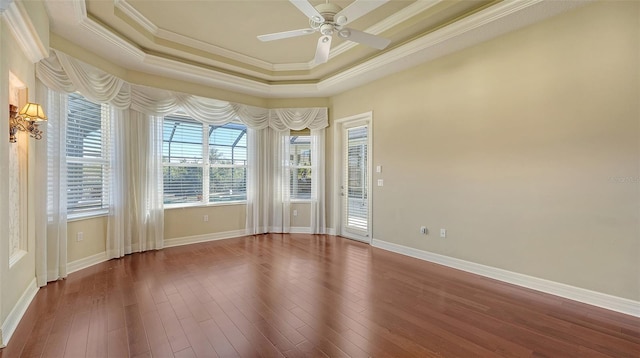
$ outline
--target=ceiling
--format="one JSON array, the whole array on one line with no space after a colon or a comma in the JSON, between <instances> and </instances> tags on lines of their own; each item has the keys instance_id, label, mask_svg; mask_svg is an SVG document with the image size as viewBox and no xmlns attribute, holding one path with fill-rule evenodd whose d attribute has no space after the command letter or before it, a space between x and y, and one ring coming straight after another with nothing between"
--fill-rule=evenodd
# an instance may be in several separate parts
<instances>
[{"instance_id":1,"label":"ceiling","mask_svg":"<svg viewBox=\"0 0 640 358\"><path fill-rule=\"evenodd\" d=\"M264 97L318 97L331 95L414 65L443 55L541 20L581 3L576 1L568 2L532 0L392 0L351 23L349 27L390 39L392 43L383 51L344 40L334 35L329 61L319 65L312 63L319 33L269 42L258 41L257 35L310 27L307 17L288 0L45 0L51 23L52 32L126 69L169 77ZM344 9L354 0L331 0ZM313 6L325 1L311 0Z\"/></svg>"}]
</instances>

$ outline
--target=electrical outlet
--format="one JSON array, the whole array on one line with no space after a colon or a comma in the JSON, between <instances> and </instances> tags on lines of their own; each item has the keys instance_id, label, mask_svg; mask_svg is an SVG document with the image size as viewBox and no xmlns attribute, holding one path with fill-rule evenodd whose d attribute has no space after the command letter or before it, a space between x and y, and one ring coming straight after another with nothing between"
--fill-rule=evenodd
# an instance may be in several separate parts
<instances>
[{"instance_id":1,"label":"electrical outlet","mask_svg":"<svg viewBox=\"0 0 640 358\"><path fill-rule=\"evenodd\" d=\"M423 226L420 229L420 233L425 235L429 234L428 233L427 227Z\"/></svg>"},{"instance_id":2,"label":"electrical outlet","mask_svg":"<svg viewBox=\"0 0 640 358\"><path fill-rule=\"evenodd\" d=\"M446 230L447 229L441 228L440 231L440 237L442 238L446 238L447 233Z\"/></svg>"},{"instance_id":3,"label":"electrical outlet","mask_svg":"<svg viewBox=\"0 0 640 358\"><path fill-rule=\"evenodd\" d=\"M84 232L77 232L76 237L77 242L83 241L84 238L83 233Z\"/></svg>"},{"instance_id":4,"label":"electrical outlet","mask_svg":"<svg viewBox=\"0 0 640 358\"><path fill-rule=\"evenodd\" d=\"M293 216L298 216L298 211L297 210L293 210Z\"/></svg>"},{"instance_id":5,"label":"electrical outlet","mask_svg":"<svg viewBox=\"0 0 640 358\"><path fill-rule=\"evenodd\" d=\"M203 217L203 221L206 222L210 221L209 220L209 216L208 215L204 215Z\"/></svg>"}]
</instances>

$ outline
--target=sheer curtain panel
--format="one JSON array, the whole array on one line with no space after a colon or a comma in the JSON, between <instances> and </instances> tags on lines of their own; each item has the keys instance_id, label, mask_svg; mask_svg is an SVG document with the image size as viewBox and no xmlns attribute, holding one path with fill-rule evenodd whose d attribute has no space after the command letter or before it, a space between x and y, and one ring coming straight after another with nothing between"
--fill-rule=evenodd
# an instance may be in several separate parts
<instances>
[{"instance_id":1,"label":"sheer curtain panel","mask_svg":"<svg viewBox=\"0 0 640 358\"><path fill-rule=\"evenodd\" d=\"M131 253L163 248L164 219L162 171L162 118L146 115L134 110L112 110L115 144L111 162L112 174L112 193L110 203L110 213L108 221L107 250L107 258L117 258Z\"/></svg>"},{"instance_id":2,"label":"sheer curtain panel","mask_svg":"<svg viewBox=\"0 0 640 358\"><path fill-rule=\"evenodd\" d=\"M312 179L311 196L311 214L310 225L311 233L316 234L324 234L326 233L325 186L325 128L320 129L315 129L311 130L311 140L312 168L311 175Z\"/></svg>"},{"instance_id":3,"label":"sheer curtain panel","mask_svg":"<svg viewBox=\"0 0 640 358\"><path fill-rule=\"evenodd\" d=\"M48 89L39 80L36 91L38 100L46 109L49 120L46 125L45 134L42 140L36 142L36 172L35 179L36 183L37 199L35 214L36 245L35 249L36 263L36 274L37 284L42 287L49 281L54 281L67 276L67 192L66 141L67 95Z\"/></svg>"}]
</instances>

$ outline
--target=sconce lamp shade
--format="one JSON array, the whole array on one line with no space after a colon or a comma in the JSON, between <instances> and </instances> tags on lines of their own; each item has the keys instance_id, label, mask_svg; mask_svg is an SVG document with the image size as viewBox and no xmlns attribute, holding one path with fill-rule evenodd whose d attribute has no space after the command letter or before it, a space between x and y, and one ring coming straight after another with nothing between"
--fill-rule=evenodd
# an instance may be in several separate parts
<instances>
[{"instance_id":1,"label":"sconce lamp shade","mask_svg":"<svg viewBox=\"0 0 640 358\"><path fill-rule=\"evenodd\" d=\"M46 116L42 107L40 104L32 103L27 103L21 110L18 114L26 120L34 122L45 121L47 120L47 116Z\"/></svg>"}]
</instances>

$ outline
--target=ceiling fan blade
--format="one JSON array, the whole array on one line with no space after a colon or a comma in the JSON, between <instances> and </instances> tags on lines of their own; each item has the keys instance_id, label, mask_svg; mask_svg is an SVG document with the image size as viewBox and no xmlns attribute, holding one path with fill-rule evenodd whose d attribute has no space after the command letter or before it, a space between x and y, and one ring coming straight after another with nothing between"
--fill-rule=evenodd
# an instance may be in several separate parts
<instances>
[{"instance_id":1,"label":"ceiling fan blade","mask_svg":"<svg viewBox=\"0 0 640 358\"><path fill-rule=\"evenodd\" d=\"M314 61L315 64L319 64L326 63L328 60L331 46L332 38L331 36L323 36L319 38Z\"/></svg>"},{"instance_id":2,"label":"ceiling fan blade","mask_svg":"<svg viewBox=\"0 0 640 358\"><path fill-rule=\"evenodd\" d=\"M260 35L256 37L263 42L276 40L306 35L311 34L315 32L315 30L311 28L301 29L282 32Z\"/></svg>"},{"instance_id":3,"label":"ceiling fan blade","mask_svg":"<svg viewBox=\"0 0 640 358\"><path fill-rule=\"evenodd\" d=\"M343 28L338 34L339 36L348 40L369 46L381 50L385 48L390 44L391 40L377 36L372 34L349 28Z\"/></svg>"},{"instance_id":4,"label":"ceiling fan blade","mask_svg":"<svg viewBox=\"0 0 640 358\"><path fill-rule=\"evenodd\" d=\"M338 25L345 25L355 20L386 3L389 0L357 0L336 14L334 17L335 20Z\"/></svg>"},{"instance_id":5,"label":"ceiling fan blade","mask_svg":"<svg viewBox=\"0 0 640 358\"><path fill-rule=\"evenodd\" d=\"M309 18L321 23L325 21L323 17L308 0L288 0Z\"/></svg>"}]
</instances>

